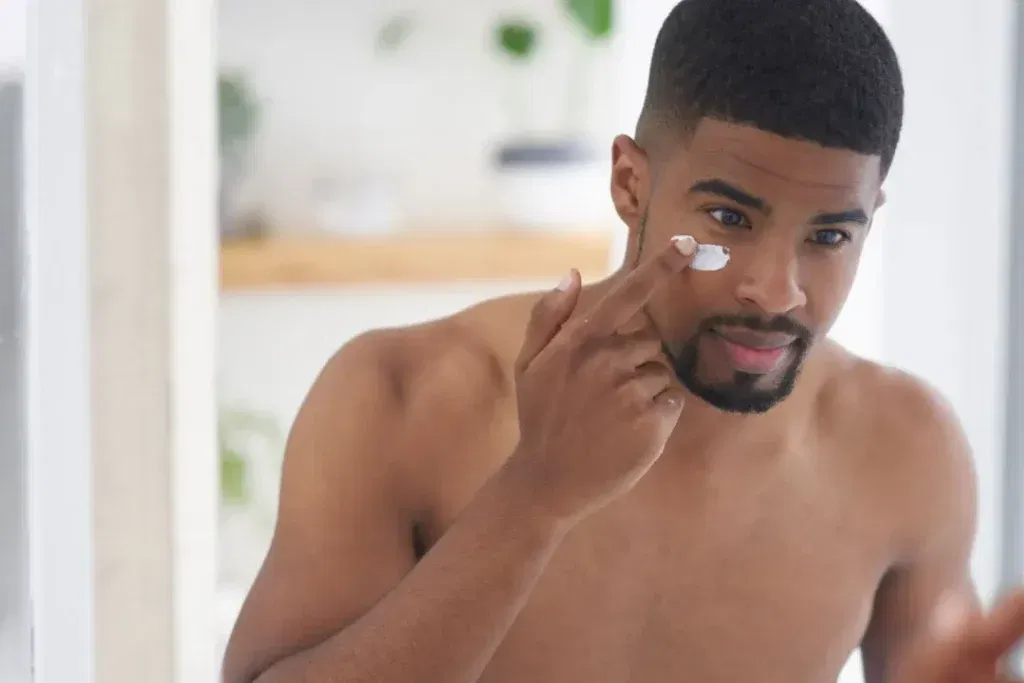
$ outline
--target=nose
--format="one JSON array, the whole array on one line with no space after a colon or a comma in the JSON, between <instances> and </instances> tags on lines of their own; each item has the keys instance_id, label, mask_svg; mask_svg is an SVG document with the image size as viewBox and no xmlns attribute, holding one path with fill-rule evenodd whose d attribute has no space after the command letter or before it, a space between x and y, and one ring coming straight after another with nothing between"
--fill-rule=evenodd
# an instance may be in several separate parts
<instances>
[{"instance_id":1,"label":"nose","mask_svg":"<svg viewBox=\"0 0 1024 683\"><path fill-rule=\"evenodd\" d=\"M798 259L793 249L778 245L760 244L752 249L744 268L741 281L737 288L736 294L742 305L755 307L766 316L784 315L807 304L806 294L801 284Z\"/></svg>"}]
</instances>

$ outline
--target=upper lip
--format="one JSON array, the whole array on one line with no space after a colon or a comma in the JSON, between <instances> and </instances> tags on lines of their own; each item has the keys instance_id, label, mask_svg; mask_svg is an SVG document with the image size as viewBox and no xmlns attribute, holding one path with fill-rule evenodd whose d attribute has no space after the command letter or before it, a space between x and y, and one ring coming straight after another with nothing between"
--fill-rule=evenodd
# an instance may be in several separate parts
<instances>
[{"instance_id":1,"label":"upper lip","mask_svg":"<svg viewBox=\"0 0 1024 683\"><path fill-rule=\"evenodd\" d=\"M748 330L724 328L714 328L714 332L728 341L751 349L766 350L781 349L794 343L798 338L789 334L777 332L757 332Z\"/></svg>"}]
</instances>

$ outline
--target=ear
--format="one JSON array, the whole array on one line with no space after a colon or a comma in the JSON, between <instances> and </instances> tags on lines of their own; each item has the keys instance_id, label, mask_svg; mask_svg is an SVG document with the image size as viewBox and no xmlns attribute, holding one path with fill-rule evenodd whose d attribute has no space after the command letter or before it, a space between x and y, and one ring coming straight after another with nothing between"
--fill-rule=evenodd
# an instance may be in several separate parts
<instances>
[{"instance_id":1,"label":"ear","mask_svg":"<svg viewBox=\"0 0 1024 683\"><path fill-rule=\"evenodd\" d=\"M876 199L875 209L876 211L884 206L887 200L887 196L884 189L880 189L877 200Z\"/></svg>"},{"instance_id":2,"label":"ear","mask_svg":"<svg viewBox=\"0 0 1024 683\"><path fill-rule=\"evenodd\" d=\"M626 135L618 135L613 142L612 152L611 198L619 216L634 234L638 231L649 201L650 189L650 169L647 155L632 138Z\"/></svg>"}]
</instances>

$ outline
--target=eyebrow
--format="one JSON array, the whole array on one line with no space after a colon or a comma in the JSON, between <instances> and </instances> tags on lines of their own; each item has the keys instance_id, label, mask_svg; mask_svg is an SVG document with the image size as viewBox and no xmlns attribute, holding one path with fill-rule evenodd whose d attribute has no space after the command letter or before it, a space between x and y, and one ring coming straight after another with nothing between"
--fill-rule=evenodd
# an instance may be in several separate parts
<instances>
[{"instance_id":1,"label":"eyebrow","mask_svg":"<svg viewBox=\"0 0 1024 683\"><path fill-rule=\"evenodd\" d=\"M771 215L771 208L765 200L749 193L721 179L700 180L689 189L688 194L708 194L726 198L740 205L758 212L766 216ZM840 212L819 214L810 221L810 225L825 226L848 224L866 225L871 221L863 209L854 209Z\"/></svg>"}]
</instances>

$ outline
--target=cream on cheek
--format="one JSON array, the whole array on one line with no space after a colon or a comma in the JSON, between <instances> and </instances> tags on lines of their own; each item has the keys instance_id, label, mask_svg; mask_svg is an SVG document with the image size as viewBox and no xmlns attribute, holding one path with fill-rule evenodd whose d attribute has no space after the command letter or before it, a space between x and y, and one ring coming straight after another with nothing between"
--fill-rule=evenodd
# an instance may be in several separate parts
<instances>
[{"instance_id":1,"label":"cream on cheek","mask_svg":"<svg viewBox=\"0 0 1024 683\"><path fill-rule=\"evenodd\" d=\"M716 271L722 269L729 263L730 255L728 248L720 245L706 244L697 243L697 248L690 265L690 269L700 271ZM675 236L672 241L687 239L694 239L689 236Z\"/></svg>"}]
</instances>

